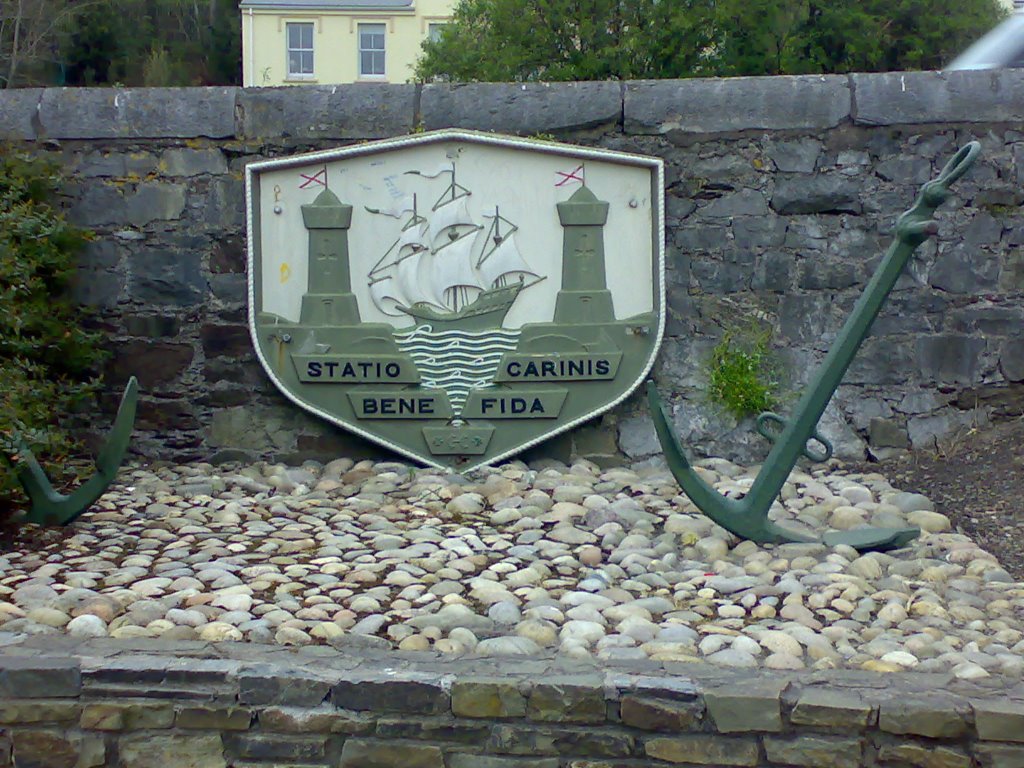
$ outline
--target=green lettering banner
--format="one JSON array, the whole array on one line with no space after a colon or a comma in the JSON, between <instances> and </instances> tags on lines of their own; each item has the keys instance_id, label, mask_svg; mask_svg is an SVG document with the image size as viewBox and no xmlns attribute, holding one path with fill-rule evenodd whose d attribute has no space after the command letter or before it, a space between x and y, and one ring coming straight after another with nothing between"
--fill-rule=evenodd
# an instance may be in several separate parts
<instances>
[{"instance_id":1,"label":"green lettering banner","mask_svg":"<svg viewBox=\"0 0 1024 768\"><path fill-rule=\"evenodd\" d=\"M568 381L611 380L615 378L622 356L621 351L600 354L582 353L524 354L507 353L502 357L495 380L502 383L528 381Z\"/></svg>"},{"instance_id":2,"label":"green lettering banner","mask_svg":"<svg viewBox=\"0 0 1024 768\"><path fill-rule=\"evenodd\" d=\"M418 383L419 374L415 366L408 357L402 356L372 355L354 356L350 355L314 354L305 355L296 353L291 356L299 381L306 383Z\"/></svg>"},{"instance_id":3,"label":"green lettering banner","mask_svg":"<svg viewBox=\"0 0 1024 768\"><path fill-rule=\"evenodd\" d=\"M558 417L567 394L567 389L533 389L517 388L511 389L475 390L471 392L462 413L463 418L500 419L552 419Z\"/></svg>"},{"instance_id":4,"label":"green lettering banner","mask_svg":"<svg viewBox=\"0 0 1024 768\"><path fill-rule=\"evenodd\" d=\"M379 390L359 389L347 393L356 417L360 419L450 419L453 414L447 395L442 390L411 389L405 390Z\"/></svg>"}]
</instances>

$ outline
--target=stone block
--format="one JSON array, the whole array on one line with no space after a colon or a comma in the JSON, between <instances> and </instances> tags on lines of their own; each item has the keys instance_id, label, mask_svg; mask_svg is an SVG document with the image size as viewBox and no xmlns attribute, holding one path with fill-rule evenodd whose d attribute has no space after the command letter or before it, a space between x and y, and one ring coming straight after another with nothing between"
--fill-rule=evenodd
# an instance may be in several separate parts
<instances>
[{"instance_id":1,"label":"stone block","mask_svg":"<svg viewBox=\"0 0 1024 768\"><path fill-rule=\"evenodd\" d=\"M841 690L829 690L809 688L802 691L789 717L791 723L798 725L850 730L855 729L862 729L874 724L877 714L875 708L865 702L856 694Z\"/></svg>"},{"instance_id":2,"label":"stone block","mask_svg":"<svg viewBox=\"0 0 1024 768\"><path fill-rule=\"evenodd\" d=\"M770 140L766 148L766 152L778 171L785 173L812 173L817 167L818 160L823 150L823 144L816 138L804 138L793 140Z\"/></svg>"},{"instance_id":3,"label":"stone block","mask_svg":"<svg viewBox=\"0 0 1024 768\"><path fill-rule=\"evenodd\" d=\"M627 134L705 134L749 130L826 129L836 127L850 116L851 98L848 79L844 76L780 76L768 78L696 79L628 82L625 86L624 107L624 125Z\"/></svg>"},{"instance_id":4,"label":"stone block","mask_svg":"<svg viewBox=\"0 0 1024 768\"><path fill-rule=\"evenodd\" d=\"M759 762L759 746L756 738L736 737L725 737L715 734L696 734L687 736L669 737L659 737L648 739L644 745L646 756L672 763L680 763L721 766L756 766Z\"/></svg>"},{"instance_id":5,"label":"stone block","mask_svg":"<svg viewBox=\"0 0 1024 768\"><path fill-rule=\"evenodd\" d=\"M487 752L515 755L575 755L593 757L621 757L633 754L635 740L630 735L610 730L582 729L575 730L500 724L494 726L486 747Z\"/></svg>"},{"instance_id":6,"label":"stone block","mask_svg":"<svg viewBox=\"0 0 1024 768\"><path fill-rule=\"evenodd\" d=\"M175 726L179 728L190 729L223 730L248 730L253 720L253 714L251 710L243 708L199 707L186 707L178 710L175 720Z\"/></svg>"},{"instance_id":7,"label":"stone block","mask_svg":"<svg viewBox=\"0 0 1024 768\"><path fill-rule=\"evenodd\" d=\"M173 176L191 177L200 175L223 174L228 172L228 166L222 150L216 148L198 149L180 148L168 149L163 153L159 162L158 168L164 175Z\"/></svg>"},{"instance_id":8,"label":"stone block","mask_svg":"<svg viewBox=\"0 0 1024 768\"><path fill-rule=\"evenodd\" d=\"M126 704L120 703L100 702L85 705L82 710L80 721L81 728L91 730L116 731L132 731L144 729L169 729L174 724L175 714L173 707L168 704L155 704L136 702Z\"/></svg>"},{"instance_id":9,"label":"stone block","mask_svg":"<svg viewBox=\"0 0 1024 768\"><path fill-rule=\"evenodd\" d=\"M546 680L533 684L527 704L527 715L530 719L540 721L575 723L603 723L606 718L606 706L604 696L603 681L598 677L590 684L558 680Z\"/></svg>"},{"instance_id":10,"label":"stone block","mask_svg":"<svg viewBox=\"0 0 1024 768\"><path fill-rule=\"evenodd\" d=\"M55 732L36 730L24 730L18 729L11 733L13 761L17 768L77 768L79 755L79 740Z\"/></svg>"},{"instance_id":11,"label":"stone block","mask_svg":"<svg viewBox=\"0 0 1024 768\"><path fill-rule=\"evenodd\" d=\"M320 678L302 674L297 670L284 674L277 672L278 667L262 667L245 668L239 671L237 678L239 689L238 702L244 705L262 706L271 705L294 707L314 707L324 703L330 692L330 683Z\"/></svg>"},{"instance_id":12,"label":"stone block","mask_svg":"<svg viewBox=\"0 0 1024 768\"><path fill-rule=\"evenodd\" d=\"M788 739L769 737L764 738L765 753L769 762L793 766L829 766L829 768L861 768L864 746L863 741L859 739L822 736L802 736Z\"/></svg>"},{"instance_id":13,"label":"stone block","mask_svg":"<svg viewBox=\"0 0 1024 768\"><path fill-rule=\"evenodd\" d=\"M964 336L951 334L918 338L916 345L921 375L927 380L943 384L973 384L979 368L979 358L986 348L985 338Z\"/></svg>"},{"instance_id":14,"label":"stone block","mask_svg":"<svg viewBox=\"0 0 1024 768\"><path fill-rule=\"evenodd\" d=\"M906 429L895 420L875 417L870 419L868 430L870 446L880 448L888 448L905 449L909 447L909 437Z\"/></svg>"},{"instance_id":15,"label":"stone block","mask_svg":"<svg viewBox=\"0 0 1024 768\"><path fill-rule=\"evenodd\" d=\"M456 753L449 753L447 761L447 768L558 768L559 764L558 758L542 758L538 759L522 758L497 757L474 754Z\"/></svg>"},{"instance_id":16,"label":"stone block","mask_svg":"<svg viewBox=\"0 0 1024 768\"><path fill-rule=\"evenodd\" d=\"M200 137L221 138L233 136L235 132L235 98L239 89L231 87L209 87L205 88L46 88L39 101L37 132L40 136L59 139L175 138L179 139Z\"/></svg>"},{"instance_id":17,"label":"stone block","mask_svg":"<svg viewBox=\"0 0 1024 768\"><path fill-rule=\"evenodd\" d=\"M933 738L943 738L950 739L963 737L968 731L968 725L961 711L951 701L942 699L936 696L929 700L899 699L885 702L881 705L879 713L879 729L887 733L918 735Z\"/></svg>"},{"instance_id":18,"label":"stone block","mask_svg":"<svg viewBox=\"0 0 1024 768\"><path fill-rule=\"evenodd\" d=\"M258 714L261 730L288 733L335 733L351 735L366 735L374 733L374 717L353 712L342 712L323 705L317 708L281 707L269 707Z\"/></svg>"},{"instance_id":19,"label":"stone block","mask_svg":"<svg viewBox=\"0 0 1024 768\"><path fill-rule=\"evenodd\" d=\"M881 762L913 766L917 768L969 768L972 764L971 758L962 750L925 743L902 742L898 744L883 744L878 747L878 758Z\"/></svg>"},{"instance_id":20,"label":"stone block","mask_svg":"<svg viewBox=\"0 0 1024 768\"><path fill-rule=\"evenodd\" d=\"M1005 378L1010 381L1017 382L1024 381L1024 339L1008 339L1001 344L999 352L999 366Z\"/></svg>"},{"instance_id":21,"label":"stone block","mask_svg":"<svg viewBox=\"0 0 1024 768\"><path fill-rule=\"evenodd\" d=\"M721 733L744 732L778 732L782 730L781 707L781 693L786 683L769 683L759 684L755 682L748 685L708 690L704 694L705 705L717 731Z\"/></svg>"},{"instance_id":22,"label":"stone block","mask_svg":"<svg viewBox=\"0 0 1024 768\"><path fill-rule=\"evenodd\" d=\"M435 714L450 711L450 697L440 678L428 676L418 679L412 676L406 679L396 676L387 678L354 678L336 682L331 689L331 700L336 707L357 711L396 712L415 714Z\"/></svg>"},{"instance_id":23,"label":"stone block","mask_svg":"<svg viewBox=\"0 0 1024 768\"><path fill-rule=\"evenodd\" d=\"M127 341L115 346L114 354L107 365L107 375L111 380L119 382L127 380L129 376L134 375L138 378L142 390L148 392L163 388L179 379L188 369L194 357L194 350L190 344L146 341Z\"/></svg>"},{"instance_id":24,"label":"stone block","mask_svg":"<svg viewBox=\"0 0 1024 768\"><path fill-rule=\"evenodd\" d=\"M227 176L214 178L209 185L206 196L202 201L201 215L204 226L216 233L238 233L245 227L245 209L244 186L241 178Z\"/></svg>"},{"instance_id":25,"label":"stone block","mask_svg":"<svg viewBox=\"0 0 1024 768\"><path fill-rule=\"evenodd\" d=\"M856 125L906 125L948 123L1020 122L1024 117L1024 72L1008 70L932 72L900 72L850 75L854 90L856 106L852 116Z\"/></svg>"},{"instance_id":26,"label":"stone block","mask_svg":"<svg viewBox=\"0 0 1024 768\"><path fill-rule=\"evenodd\" d=\"M768 205L763 193L759 190L753 189L742 189L713 198L705 205L699 209L699 217L704 218L720 218L727 219L735 217L760 217L768 214Z\"/></svg>"},{"instance_id":27,"label":"stone block","mask_svg":"<svg viewBox=\"0 0 1024 768\"><path fill-rule=\"evenodd\" d=\"M650 698L643 698L627 695L622 698L620 705L620 716L623 723L628 726L652 731L686 731L698 729L703 713L703 706L696 703L682 703Z\"/></svg>"},{"instance_id":28,"label":"stone block","mask_svg":"<svg viewBox=\"0 0 1024 768\"><path fill-rule=\"evenodd\" d=\"M187 191L184 185L161 182L148 182L139 184L132 190L125 193L119 222L141 227L154 222L179 220L185 208Z\"/></svg>"},{"instance_id":29,"label":"stone block","mask_svg":"<svg viewBox=\"0 0 1024 768\"><path fill-rule=\"evenodd\" d=\"M71 294L74 301L78 304L91 307L106 308L113 307L121 299L126 283L124 275L116 272L103 270L79 269L71 276Z\"/></svg>"},{"instance_id":30,"label":"stone block","mask_svg":"<svg viewBox=\"0 0 1024 768\"><path fill-rule=\"evenodd\" d=\"M977 768L1024 768L1024 747L998 744L978 744L974 750Z\"/></svg>"},{"instance_id":31,"label":"stone block","mask_svg":"<svg viewBox=\"0 0 1024 768\"><path fill-rule=\"evenodd\" d=\"M324 760L326 754L327 739L322 736L303 737L299 736L285 736L273 734L238 734L225 738L232 754L242 759L289 761L304 763Z\"/></svg>"},{"instance_id":32,"label":"stone block","mask_svg":"<svg viewBox=\"0 0 1024 768\"><path fill-rule=\"evenodd\" d=\"M247 280L245 274L212 274L209 279L209 285L211 293L216 299L227 305L243 305L247 299Z\"/></svg>"},{"instance_id":33,"label":"stone block","mask_svg":"<svg viewBox=\"0 0 1024 768\"><path fill-rule=\"evenodd\" d=\"M487 741L491 732L491 723L479 720L468 720L457 719L447 716L414 719L402 716L378 718L374 735L383 739L412 739L430 741L442 741L450 743L478 746L483 746Z\"/></svg>"},{"instance_id":34,"label":"stone block","mask_svg":"<svg viewBox=\"0 0 1024 768\"><path fill-rule=\"evenodd\" d=\"M507 679L496 678L488 680L471 679L467 680L459 679L452 684L451 693L451 706L453 714L460 717L501 719L522 717L526 715L526 698L519 690L517 682Z\"/></svg>"},{"instance_id":35,"label":"stone block","mask_svg":"<svg viewBox=\"0 0 1024 768\"><path fill-rule=\"evenodd\" d=\"M151 338L165 338L176 337L180 333L181 325L180 318L174 315L129 315L121 317L127 335Z\"/></svg>"},{"instance_id":36,"label":"stone block","mask_svg":"<svg viewBox=\"0 0 1024 768\"><path fill-rule=\"evenodd\" d=\"M979 738L984 740L1018 742L1024 742L1024 706L1020 702L1006 701L978 701L972 702L975 719L975 723Z\"/></svg>"},{"instance_id":37,"label":"stone block","mask_svg":"<svg viewBox=\"0 0 1024 768\"><path fill-rule=\"evenodd\" d=\"M362 739L347 739L343 746L339 768L394 768L398 766L405 768L444 768L444 760L440 747L435 745L405 744L393 741L385 741Z\"/></svg>"},{"instance_id":38,"label":"stone block","mask_svg":"<svg viewBox=\"0 0 1024 768\"><path fill-rule=\"evenodd\" d=\"M160 248L152 248L132 253L129 257L130 274L129 291L134 300L148 304L169 307L182 307L193 306L203 303L206 297L207 282L202 272L201 254Z\"/></svg>"},{"instance_id":39,"label":"stone block","mask_svg":"<svg viewBox=\"0 0 1024 768\"><path fill-rule=\"evenodd\" d=\"M80 705L75 701L11 700L0 701L0 725L10 725L37 724L37 723L78 721L81 709Z\"/></svg>"},{"instance_id":40,"label":"stone block","mask_svg":"<svg viewBox=\"0 0 1024 768\"><path fill-rule=\"evenodd\" d=\"M248 326L207 324L200 328L200 337L206 357L237 357L250 355L253 351L253 345Z\"/></svg>"},{"instance_id":41,"label":"stone block","mask_svg":"<svg viewBox=\"0 0 1024 768\"><path fill-rule=\"evenodd\" d=\"M200 429L202 425L195 413L193 400L172 400L164 399L152 400L144 397L139 400L136 423L138 429L165 432L169 430L191 430Z\"/></svg>"},{"instance_id":42,"label":"stone block","mask_svg":"<svg viewBox=\"0 0 1024 768\"><path fill-rule=\"evenodd\" d=\"M44 93L44 89L38 88L27 88L25 89L4 89L0 94L0 139L7 141L33 140L37 138L37 108Z\"/></svg>"},{"instance_id":43,"label":"stone block","mask_svg":"<svg viewBox=\"0 0 1024 768\"><path fill-rule=\"evenodd\" d=\"M255 139L375 139L412 133L415 123L414 110L416 86L403 84L382 84L367 88L365 84L268 88L249 88L239 91L240 137Z\"/></svg>"},{"instance_id":44,"label":"stone block","mask_svg":"<svg viewBox=\"0 0 1024 768\"><path fill-rule=\"evenodd\" d=\"M155 736L151 734L127 734L121 737L118 743L118 750L121 768L228 768L229 762L225 757L221 736L217 734L187 735L176 734Z\"/></svg>"},{"instance_id":45,"label":"stone block","mask_svg":"<svg viewBox=\"0 0 1024 768\"><path fill-rule=\"evenodd\" d=\"M0 663L0 699L17 698L63 698L79 696L82 689L81 672L78 660L70 659L39 657L35 658L5 657Z\"/></svg>"},{"instance_id":46,"label":"stone block","mask_svg":"<svg viewBox=\"0 0 1024 768\"><path fill-rule=\"evenodd\" d=\"M986 251L959 242L949 245L943 244L937 257L928 271L928 284L937 289L950 294L973 294L997 289L1000 281L1001 267L999 254Z\"/></svg>"},{"instance_id":47,"label":"stone block","mask_svg":"<svg viewBox=\"0 0 1024 768\"><path fill-rule=\"evenodd\" d=\"M424 129L461 128L521 135L570 131L618 124L622 110L621 88L618 82L506 83L427 84L423 86L420 101L421 121Z\"/></svg>"},{"instance_id":48,"label":"stone block","mask_svg":"<svg viewBox=\"0 0 1024 768\"><path fill-rule=\"evenodd\" d=\"M827 213L859 213L862 208L859 198L861 187L861 182L839 174L819 174L812 176L781 176L776 179L775 188L771 198L771 208L781 215Z\"/></svg>"}]
</instances>

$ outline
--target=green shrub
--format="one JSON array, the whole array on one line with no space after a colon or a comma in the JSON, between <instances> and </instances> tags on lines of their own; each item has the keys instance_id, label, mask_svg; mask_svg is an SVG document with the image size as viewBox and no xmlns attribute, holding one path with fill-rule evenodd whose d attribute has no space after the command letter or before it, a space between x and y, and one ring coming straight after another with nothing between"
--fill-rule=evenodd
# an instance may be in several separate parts
<instances>
[{"instance_id":1,"label":"green shrub","mask_svg":"<svg viewBox=\"0 0 1024 768\"><path fill-rule=\"evenodd\" d=\"M20 434L56 482L71 479L75 443L60 420L69 418L72 410L95 390L92 376L101 357L97 335L81 328L84 311L69 299L67 289L77 255L90 234L72 226L49 203L60 179L52 163L17 151L0 149L0 518L6 519L23 501L13 470L18 461L16 436Z\"/></svg>"},{"instance_id":2,"label":"green shrub","mask_svg":"<svg viewBox=\"0 0 1024 768\"><path fill-rule=\"evenodd\" d=\"M708 366L708 397L712 403L724 409L738 420L770 410L776 405L778 385L775 374L775 367L770 348L771 331L753 326L746 328L733 328L726 330L721 340L712 351Z\"/></svg>"}]
</instances>

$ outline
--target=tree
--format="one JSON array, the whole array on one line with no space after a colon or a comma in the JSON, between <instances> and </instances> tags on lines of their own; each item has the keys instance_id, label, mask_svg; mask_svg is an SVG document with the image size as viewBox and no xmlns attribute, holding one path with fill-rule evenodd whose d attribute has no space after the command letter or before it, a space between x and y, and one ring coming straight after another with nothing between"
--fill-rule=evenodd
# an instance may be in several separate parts
<instances>
[{"instance_id":1,"label":"tree","mask_svg":"<svg viewBox=\"0 0 1024 768\"><path fill-rule=\"evenodd\" d=\"M683 77L707 75L768 75L937 68L998 21L1003 12L996 0L713 0L463 0L438 41L427 42L416 72L419 78L464 81L591 80Z\"/></svg>"},{"instance_id":2,"label":"tree","mask_svg":"<svg viewBox=\"0 0 1024 768\"><path fill-rule=\"evenodd\" d=\"M75 28L66 38L63 48L67 69L67 82L71 85L98 85L118 83L149 86L234 84L240 82L241 62L241 42L240 19L236 3L231 0L97 0L97 4L82 16Z\"/></svg>"},{"instance_id":3,"label":"tree","mask_svg":"<svg viewBox=\"0 0 1024 768\"><path fill-rule=\"evenodd\" d=\"M465 81L592 80L673 77L700 71L711 40L709 19L715 0L463 0L436 42L426 42L416 75L423 79L436 78Z\"/></svg>"},{"instance_id":4,"label":"tree","mask_svg":"<svg viewBox=\"0 0 1024 768\"><path fill-rule=\"evenodd\" d=\"M0 84L5 88L35 85L47 85L61 79L53 74L59 70L58 42L65 30L73 24L79 14L99 0L0 0Z\"/></svg>"}]
</instances>

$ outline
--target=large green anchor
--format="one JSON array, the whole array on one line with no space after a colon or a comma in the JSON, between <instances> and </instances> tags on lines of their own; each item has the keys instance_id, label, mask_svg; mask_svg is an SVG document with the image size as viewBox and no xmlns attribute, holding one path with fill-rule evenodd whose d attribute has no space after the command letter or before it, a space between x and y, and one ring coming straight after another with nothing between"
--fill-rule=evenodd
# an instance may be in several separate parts
<instances>
[{"instance_id":1,"label":"large green anchor","mask_svg":"<svg viewBox=\"0 0 1024 768\"><path fill-rule=\"evenodd\" d=\"M128 383L122 397L114 424L103 447L95 460L96 473L66 496L57 492L29 448L22 441L18 450L17 476L32 504L23 520L44 525L63 525L71 522L89 508L106 490L113 481L126 453L134 425L138 396L138 383L133 375Z\"/></svg>"},{"instance_id":2,"label":"large green anchor","mask_svg":"<svg viewBox=\"0 0 1024 768\"><path fill-rule=\"evenodd\" d=\"M980 153L980 144L972 141L958 151L935 179L924 184L914 204L897 222L896 237L827 355L819 371L800 400L789 421L773 413L764 413L758 419L758 431L773 441L773 447L746 495L740 499L725 498L699 476L687 459L653 382L649 382L647 389L649 407L669 467L684 491L702 512L719 525L740 537L759 543L810 542L814 539L778 526L767 518L769 510L801 454L818 461L830 458L831 446L816 432L816 425L870 329L881 308L915 249L938 230L932 214L949 195L949 186L972 166ZM821 540L828 546L844 544L859 550L900 548L920 534L919 528L903 528L870 528L828 533ZM826 450L813 452L807 447L810 440L821 443Z\"/></svg>"}]
</instances>

